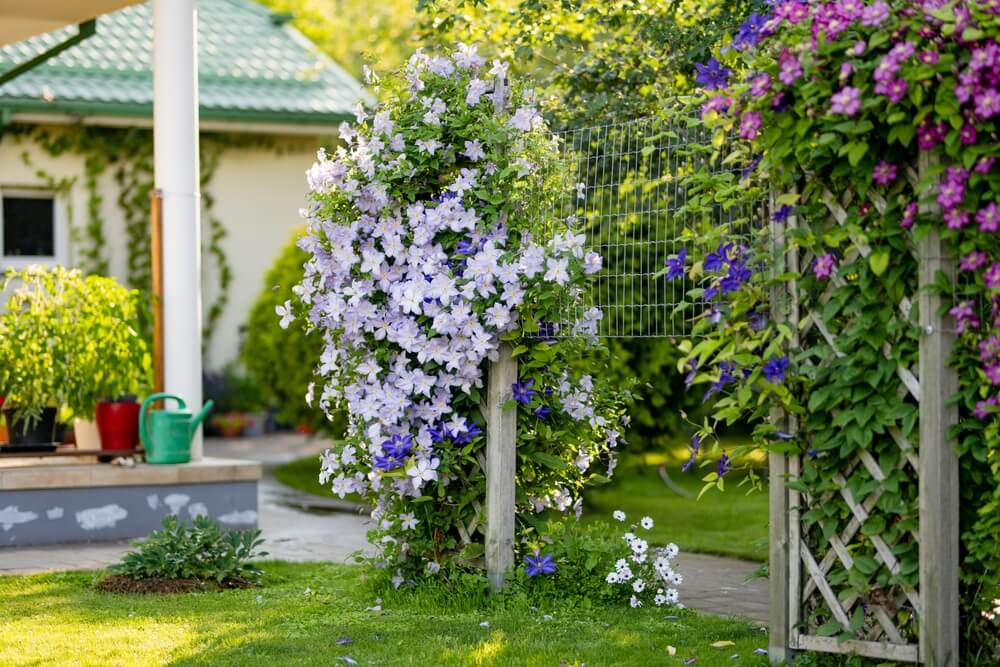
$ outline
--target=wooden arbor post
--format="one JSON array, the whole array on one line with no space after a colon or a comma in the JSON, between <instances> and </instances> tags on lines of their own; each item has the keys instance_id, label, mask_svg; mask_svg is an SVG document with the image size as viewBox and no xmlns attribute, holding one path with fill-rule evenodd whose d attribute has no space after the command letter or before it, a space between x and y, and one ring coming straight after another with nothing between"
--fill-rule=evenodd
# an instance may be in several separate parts
<instances>
[{"instance_id":1,"label":"wooden arbor post","mask_svg":"<svg viewBox=\"0 0 1000 667\"><path fill-rule=\"evenodd\" d=\"M919 307L921 334L919 345L920 408L919 425L920 438L919 457L919 581L922 605L919 640L921 662L938 667L957 667L959 651L959 467L955 444L947 435L948 428L958 422L958 407L947 400L958 391L957 372L948 365L956 337L954 321L944 311L946 305L934 283L941 273L954 285L955 264L935 228L919 241ZM921 152L919 165L921 178L931 165L928 153ZM924 212L939 213L936 204L923 206Z\"/></svg>"},{"instance_id":2,"label":"wooden arbor post","mask_svg":"<svg viewBox=\"0 0 1000 667\"><path fill-rule=\"evenodd\" d=\"M489 365L485 416L487 428L486 457L486 525L485 558L488 578L493 589L498 590L503 587L506 574L513 568L514 558L516 446L516 406L508 409L503 407L513 399L513 384L517 381L518 369L510 343L501 343L498 353L498 359ZM507 88L503 77L498 77L494 82L493 99L495 113L499 116L504 110L507 100Z\"/></svg>"},{"instance_id":3,"label":"wooden arbor post","mask_svg":"<svg viewBox=\"0 0 1000 667\"><path fill-rule=\"evenodd\" d=\"M508 409L503 408L513 397L513 385L517 380L517 361L512 355L512 346L504 342L500 347L498 360L489 364L486 421L487 422L486 511L487 516L485 554L488 578L493 589L497 590L503 587L506 574L513 568L514 560L516 442L516 406Z\"/></svg>"}]
</instances>

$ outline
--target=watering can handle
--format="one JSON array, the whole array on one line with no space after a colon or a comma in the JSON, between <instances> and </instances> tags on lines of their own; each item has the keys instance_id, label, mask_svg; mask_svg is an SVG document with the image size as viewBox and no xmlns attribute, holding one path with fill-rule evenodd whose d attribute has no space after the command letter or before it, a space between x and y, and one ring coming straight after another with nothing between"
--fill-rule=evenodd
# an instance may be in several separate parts
<instances>
[{"instance_id":1,"label":"watering can handle","mask_svg":"<svg viewBox=\"0 0 1000 667\"><path fill-rule=\"evenodd\" d=\"M167 399L172 399L177 401L180 409L185 409L186 405L183 399L177 395L166 393L154 393L146 398L142 404L139 416L139 427L141 440L144 446L148 449L149 445L149 441L146 423L147 423L146 416L149 406L155 401Z\"/></svg>"}]
</instances>

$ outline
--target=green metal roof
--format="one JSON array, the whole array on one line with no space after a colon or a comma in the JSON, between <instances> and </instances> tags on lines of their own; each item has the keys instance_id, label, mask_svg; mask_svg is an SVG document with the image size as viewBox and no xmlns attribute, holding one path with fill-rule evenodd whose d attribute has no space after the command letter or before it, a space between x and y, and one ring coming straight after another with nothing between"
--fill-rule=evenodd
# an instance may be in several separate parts
<instances>
[{"instance_id":1,"label":"green metal roof","mask_svg":"<svg viewBox=\"0 0 1000 667\"><path fill-rule=\"evenodd\" d=\"M253 122L330 124L352 115L357 101L371 99L360 84L298 33L267 9L248 0L197 0L198 18L200 114L203 119ZM152 115L152 14L150 2L98 17L97 34L0 86L0 111L148 117ZM0 48L0 71L4 71L43 52L76 33L76 25Z\"/></svg>"}]
</instances>

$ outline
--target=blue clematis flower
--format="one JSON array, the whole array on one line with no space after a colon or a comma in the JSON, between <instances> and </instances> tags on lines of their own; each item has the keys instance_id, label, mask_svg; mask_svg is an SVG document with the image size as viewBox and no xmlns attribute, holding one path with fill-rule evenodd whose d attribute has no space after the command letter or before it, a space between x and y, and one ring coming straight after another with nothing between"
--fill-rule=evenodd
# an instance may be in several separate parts
<instances>
[{"instance_id":1,"label":"blue clematis flower","mask_svg":"<svg viewBox=\"0 0 1000 667\"><path fill-rule=\"evenodd\" d=\"M758 13L752 13L738 28L732 40L732 47L738 50L747 50L756 46L760 40L761 32L768 18Z\"/></svg>"},{"instance_id":2,"label":"blue clematis flower","mask_svg":"<svg viewBox=\"0 0 1000 667\"><path fill-rule=\"evenodd\" d=\"M787 221L787 220L790 215L794 210L794 207L787 205L782 205L772 216L772 220L779 223Z\"/></svg>"},{"instance_id":3,"label":"blue clematis flower","mask_svg":"<svg viewBox=\"0 0 1000 667\"><path fill-rule=\"evenodd\" d=\"M534 378L530 378L523 381L512 385L513 396L515 401L524 405L529 405L538 392L531 388L536 384Z\"/></svg>"},{"instance_id":4,"label":"blue clematis flower","mask_svg":"<svg viewBox=\"0 0 1000 667\"><path fill-rule=\"evenodd\" d=\"M722 271L730 261L729 253L733 247L733 243L720 243L716 251L708 254L705 260L704 265L705 270L710 271Z\"/></svg>"},{"instance_id":5,"label":"blue clematis flower","mask_svg":"<svg viewBox=\"0 0 1000 667\"><path fill-rule=\"evenodd\" d=\"M789 364L788 358L784 356L780 357L773 356L762 366L762 372L767 381L773 384L782 384L785 379L785 373Z\"/></svg>"},{"instance_id":6,"label":"blue clematis flower","mask_svg":"<svg viewBox=\"0 0 1000 667\"><path fill-rule=\"evenodd\" d=\"M685 276L685 266L687 254L686 248L682 248L676 257L668 258L666 261L667 270L666 279L672 281Z\"/></svg>"},{"instance_id":7,"label":"blue clematis flower","mask_svg":"<svg viewBox=\"0 0 1000 667\"><path fill-rule=\"evenodd\" d=\"M723 453L717 463L717 474L720 478L725 476L731 469L730 460L727 454Z\"/></svg>"},{"instance_id":8,"label":"blue clematis flower","mask_svg":"<svg viewBox=\"0 0 1000 667\"><path fill-rule=\"evenodd\" d=\"M540 556L537 549L532 556L525 556L526 570L526 574L530 577L552 574L556 571L556 565L551 555Z\"/></svg>"},{"instance_id":9,"label":"blue clematis flower","mask_svg":"<svg viewBox=\"0 0 1000 667\"><path fill-rule=\"evenodd\" d=\"M541 420L545 420L551 413L551 409L545 406L538 406L534 411L534 415Z\"/></svg>"},{"instance_id":10,"label":"blue clematis flower","mask_svg":"<svg viewBox=\"0 0 1000 667\"><path fill-rule=\"evenodd\" d=\"M696 82L702 85L709 90L717 89L725 87L731 74L731 70L722 66L715 57L711 57L707 63L696 63L695 66L697 73Z\"/></svg>"},{"instance_id":11,"label":"blue clematis flower","mask_svg":"<svg viewBox=\"0 0 1000 667\"><path fill-rule=\"evenodd\" d=\"M482 434L482 430L480 428L474 421L466 420L466 429L464 432L454 436L453 439L454 444L459 445L467 444L471 442L473 438Z\"/></svg>"}]
</instances>

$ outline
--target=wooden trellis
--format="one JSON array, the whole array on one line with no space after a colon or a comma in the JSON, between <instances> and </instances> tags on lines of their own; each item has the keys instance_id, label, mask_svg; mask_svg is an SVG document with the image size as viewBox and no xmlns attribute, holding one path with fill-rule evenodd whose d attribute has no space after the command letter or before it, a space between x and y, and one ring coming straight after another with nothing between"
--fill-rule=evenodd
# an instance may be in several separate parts
<instances>
[{"instance_id":1,"label":"wooden trellis","mask_svg":"<svg viewBox=\"0 0 1000 667\"><path fill-rule=\"evenodd\" d=\"M839 489L815 497L786 486L786 480L799 478L803 457L771 454L771 514L770 555L771 629L769 654L774 663L784 662L796 650L810 650L937 665L958 665L958 460L946 429L957 422L957 408L946 401L957 391L957 376L948 363L955 336L953 323L943 313L942 300L933 285L939 273L954 280L954 262L935 231L910 246L919 264L918 295L903 297L895 308L898 319L912 323L919 336L919 362L916 369L897 363L898 399L919 408L919 442L909 442L899 428L887 430L885 445L899 449L881 461L873 454L874 447L859 450L835 478ZM794 281L771 296L774 321L788 324L795 335L789 345L798 350L800 340L814 340L828 355L810 360L820 368L845 355L837 346L837 334L823 318L822 308L843 280L834 276L827 291L810 304L804 302ZM882 511L878 504L886 478L898 468L916 481L919 529L905 531L889 544L882 534L862 534L862 524ZM903 542L919 543L919 586L912 589L898 582L882 588L873 581L878 571L866 574L868 593L860 596L851 588L839 586L844 572L859 573L857 557L860 547L873 548L878 566L897 576L902 566L894 551ZM798 224L792 215L784 222L772 222L771 234L777 248L783 249L774 270L797 272L815 259L785 241ZM830 534L802 521L803 513L836 500L849 507L849 517ZM840 201L829 191L819 191L830 213L829 225L846 227L850 194ZM819 635L817 617L853 629L851 639ZM863 238L851 237L853 249L844 260L845 264L872 253ZM797 417L776 410L771 419L794 434L799 428ZM906 176L916 188L929 168L928 157L922 153L918 172L910 169ZM848 476L866 475L868 492L856 497L849 487ZM887 203L868 193L878 213L883 213ZM881 352L890 359L892 349L886 342ZM923 213L934 214L936 209L925 203Z\"/></svg>"}]
</instances>

